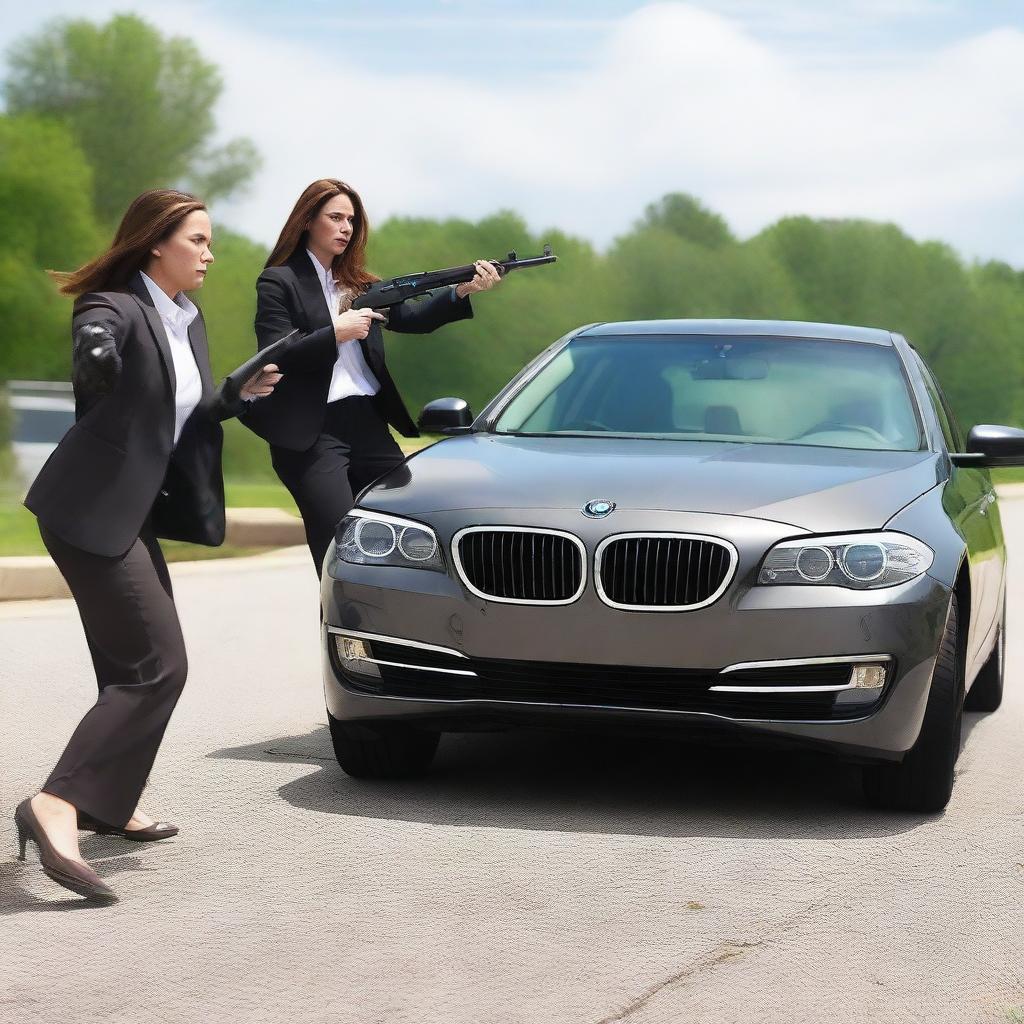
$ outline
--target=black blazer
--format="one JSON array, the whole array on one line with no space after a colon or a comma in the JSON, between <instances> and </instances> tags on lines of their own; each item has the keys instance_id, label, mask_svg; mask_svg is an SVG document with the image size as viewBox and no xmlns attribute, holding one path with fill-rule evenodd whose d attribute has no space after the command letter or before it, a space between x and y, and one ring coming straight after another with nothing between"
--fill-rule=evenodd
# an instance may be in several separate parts
<instances>
[{"instance_id":1,"label":"black blazer","mask_svg":"<svg viewBox=\"0 0 1024 1024\"><path fill-rule=\"evenodd\" d=\"M322 429L330 385L337 356L337 344L330 312L316 271L306 250L300 247L284 265L264 269L257 282L257 309L255 325L258 349L264 348L297 327L303 335L280 368L285 374L272 395L252 403L242 415L242 422L273 445L301 452L313 446ZM388 310L388 328L397 332L426 334L449 322L472 318L473 312L468 298L454 301L448 288L430 297L403 303ZM366 338L359 341L366 362L381 385L375 400L382 417L407 438L419 435L386 366L381 322L374 321Z\"/></svg>"},{"instance_id":2,"label":"black blazer","mask_svg":"<svg viewBox=\"0 0 1024 1024\"><path fill-rule=\"evenodd\" d=\"M189 326L189 337L202 382L202 399L185 424L172 454L175 413L175 374L168 338L142 277L137 273L126 290L84 294L75 301L72 332L88 322L103 325L113 333L122 362L121 374L110 394L76 393L76 421L48 459L26 495L25 504L44 526L68 543L97 555L118 556L132 546L149 516L156 536L212 545L223 543L225 528L224 494L221 469L222 431L220 421L241 411L245 404L241 399L228 404L213 386L204 321L201 312Z\"/></svg>"}]
</instances>

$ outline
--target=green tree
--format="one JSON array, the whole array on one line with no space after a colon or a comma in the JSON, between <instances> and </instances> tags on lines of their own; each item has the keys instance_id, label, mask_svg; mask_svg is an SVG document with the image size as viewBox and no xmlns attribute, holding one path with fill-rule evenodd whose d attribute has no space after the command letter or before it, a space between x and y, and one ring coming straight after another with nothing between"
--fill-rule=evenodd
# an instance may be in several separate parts
<instances>
[{"instance_id":1,"label":"green tree","mask_svg":"<svg viewBox=\"0 0 1024 1024\"><path fill-rule=\"evenodd\" d=\"M6 503L11 499L13 490L18 486L18 476L11 446L11 442L13 431L13 416L5 388L0 387L0 503Z\"/></svg>"},{"instance_id":2,"label":"green tree","mask_svg":"<svg viewBox=\"0 0 1024 1024\"><path fill-rule=\"evenodd\" d=\"M877 326L904 334L918 349L939 378L965 430L975 422L1012 420L1021 404L1020 366L1023 355L1015 339L1022 292L1019 278L993 270L972 275L949 246L936 242L917 243L894 225L858 220L813 220L804 216L781 219L748 243L754 251L774 256L787 270L809 320Z\"/></svg>"},{"instance_id":3,"label":"green tree","mask_svg":"<svg viewBox=\"0 0 1024 1024\"><path fill-rule=\"evenodd\" d=\"M994 262L972 268L970 278L979 317L976 327L979 338L978 352L972 351L971 346L955 346L946 354L944 361L949 373L958 375L960 389L969 395L960 404L968 408L970 422L961 424L966 427L978 422L1024 423L1024 275L1002 263Z\"/></svg>"},{"instance_id":4,"label":"green tree","mask_svg":"<svg viewBox=\"0 0 1024 1024\"><path fill-rule=\"evenodd\" d=\"M501 257L514 247L523 256L539 253L543 242L551 243L559 263L514 274L497 289L473 299L474 319L454 324L426 337L385 333L390 366L414 416L424 402L446 395L464 397L476 413L532 357L575 325L608 317L617 307L607 283L602 262L587 243L552 230L535 237L517 214L504 210L478 222L396 218L386 221L372 236L368 262L376 273L387 276L466 263L476 258Z\"/></svg>"},{"instance_id":5,"label":"green tree","mask_svg":"<svg viewBox=\"0 0 1024 1024\"><path fill-rule=\"evenodd\" d=\"M724 218L708 209L694 197L683 193L670 193L645 208L644 216L636 226L636 230L655 228L664 230L705 248L718 248L732 244L736 241Z\"/></svg>"},{"instance_id":6,"label":"green tree","mask_svg":"<svg viewBox=\"0 0 1024 1024\"><path fill-rule=\"evenodd\" d=\"M192 41L179 37L165 38L144 20L132 15L118 15L100 27L86 20L58 20L37 35L20 41L10 51L8 77L4 86L8 112L41 114L65 126L96 171L93 182L94 206L104 223L115 223L133 198L150 187L191 187L207 201L225 197L245 184L260 164L253 142L239 138L217 149L209 145L214 129L213 107L223 88L216 66L204 60Z\"/></svg>"},{"instance_id":7,"label":"green tree","mask_svg":"<svg viewBox=\"0 0 1024 1024\"><path fill-rule=\"evenodd\" d=\"M71 301L59 295L45 269L70 269L83 263L101 246L101 234L94 220L89 199L92 182L92 170L64 127L31 117L0 116L0 317L5 331L0 350L0 380L15 377L66 379L70 369L70 343L68 333Z\"/></svg>"},{"instance_id":8,"label":"green tree","mask_svg":"<svg viewBox=\"0 0 1024 1024\"><path fill-rule=\"evenodd\" d=\"M201 306L207 327L212 367L216 381L253 354L256 347L254 328L256 301L255 285L268 253L266 247L219 226L214 217L214 243L215 262L202 289L191 294L192 299ZM224 423L225 435L223 461L226 476L236 479L275 479L266 443L234 418Z\"/></svg>"},{"instance_id":9,"label":"green tree","mask_svg":"<svg viewBox=\"0 0 1024 1024\"><path fill-rule=\"evenodd\" d=\"M759 255L740 245L706 248L660 227L643 227L617 240L607 257L610 275L618 282L619 317L631 319L696 317L700 318L751 317L778 318L797 317L802 307L784 268L767 254Z\"/></svg>"}]
</instances>

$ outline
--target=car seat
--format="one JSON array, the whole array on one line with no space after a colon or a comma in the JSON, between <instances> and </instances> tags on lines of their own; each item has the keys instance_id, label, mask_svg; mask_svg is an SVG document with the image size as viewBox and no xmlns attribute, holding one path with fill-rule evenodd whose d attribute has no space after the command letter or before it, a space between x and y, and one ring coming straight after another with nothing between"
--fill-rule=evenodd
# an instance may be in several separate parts
<instances>
[{"instance_id":1,"label":"car seat","mask_svg":"<svg viewBox=\"0 0 1024 1024\"><path fill-rule=\"evenodd\" d=\"M730 405L711 405L706 408L704 418L704 429L707 434L743 434L744 432L741 426L737 409Z\"/></svg>"},{"instance_id":2,"label":"car seat","mask_svg":"<svg viewBox=\"0 0 1024 1024\"><path fill-rule=\"evenodd\" d=\"M668 382L660 376L634 377L628 383L624 381L618 384L605 402L598 419L614 432L671 433L676 430L673 414L673 392Z\"/></svg>"}]
</instances>

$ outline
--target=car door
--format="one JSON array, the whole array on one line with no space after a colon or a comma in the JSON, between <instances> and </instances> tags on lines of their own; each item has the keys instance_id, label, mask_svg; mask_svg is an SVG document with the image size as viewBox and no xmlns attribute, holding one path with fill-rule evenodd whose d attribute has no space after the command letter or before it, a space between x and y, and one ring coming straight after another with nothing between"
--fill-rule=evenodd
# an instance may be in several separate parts
<instances>
[{"instance_id":1,"label":"car door","mask_svg":"<svg viewBox=\"0 0 1024 1024\"><path fill-rule=\"evenodd\" d=\"M985 642L996 624L1003 571L1003 544L1001 524L989 470L952 465L943 502L965 540L968 553L972 597L966 662L969 669L985 646ZM963 451L963 438L945 396L927 365L918 357L926 389L949 451Z\"/></svg>"}]
</instances>

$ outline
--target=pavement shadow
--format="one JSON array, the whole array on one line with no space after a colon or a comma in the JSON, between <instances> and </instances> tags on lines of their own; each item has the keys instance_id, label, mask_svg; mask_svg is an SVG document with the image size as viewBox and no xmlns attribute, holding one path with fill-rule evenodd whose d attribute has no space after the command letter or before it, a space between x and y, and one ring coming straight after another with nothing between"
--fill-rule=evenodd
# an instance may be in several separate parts
<instances>
[{"instance_id":1,"label":"pavement shadow","mask_svg":"<svg viewBox=\"0 0 1024 1024\"><path fill-rule=\"evenodd\" d=\"M43 875L34 846L30 845L25 863L15 859L0 862L0 917L28 913L109 910L109 905L91 902L65 889ZM152 870L145 864L145 855L136 851L139 844L133 844L133 853L124 852L124 846L116 841L96 836L79 841L82 855L104 881L110 882L119 875L129 872L144 872ZM40 881L45 884L46 897L37 895L34 890L40 887Z\"/></svg>"},{"instance_id":2,"label":"pavement shadow","mask_svg":"<svg viewBox=\"0 0 1024 1024\"><path fill-rule=\"evenodd\" d=\"M762 749L731 748L648 738L609 737L524 730L487 734L445 734L430 774L421 780L371 781L351 779L336 765L326 725L301 736L275 737L264 742L212 752L208 757L270 762L289 760L319 766L319 770L283 785L277 792L290 805L322 813L447 825L671 837L694 837L837 840L901 835L936 820L936 815L884 813L865 807L861 794L859 769L824 755ZM965 735L969 735L980 715L965 715Z\"/></svg>"},{"instance_id":3,"label":"pavement shadow","mask_svg":"<svg viewBox=\"0 0 1024 1024\"><path fill-rule=\"evenodd\" d=\"M964 712L963 718L962 735L962 749L966 747L971 735L976 728L988 718L988 714L981 712Z\"/></svg>"}]
</instances>

